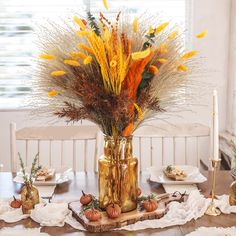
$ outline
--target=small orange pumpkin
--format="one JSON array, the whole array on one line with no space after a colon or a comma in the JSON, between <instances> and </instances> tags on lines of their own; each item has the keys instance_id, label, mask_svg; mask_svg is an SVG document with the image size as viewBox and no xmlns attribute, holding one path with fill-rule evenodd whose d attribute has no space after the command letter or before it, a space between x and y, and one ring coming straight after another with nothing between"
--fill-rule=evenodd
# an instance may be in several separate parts
<instances>
[{"instance_id":1,"label":"small orange pumpkin","mask_svg":"<svg viewBox=\"0 0 236 236\"><path fill-rule=\"evenodd\" d=\"M149 199L145 201L144 200L143 205L144 209L148 212L150 212L155 211L158 207L157 201L153 199Z\"/></svg>"},{"instance_id":2,"label":"small orange pumpkin","mask_svg":"<svg viewBox=\"0 0 236 236\"><path fill-rule=\"evenodd\" d=\"M91 209L89 209L84 212L86 213L84 213L86 218L90 221L96 221L100 219L102 215L101 216L101 212L93 208Z\"/></svg>"},{"instance_id":3,"label":"small orange pumpkin","mask_svg":"<svg viewBox=\"0 0 236 236\"><path fill-rule=\"evenodd\" d=\"M140 196L142 192L141 188L138 187L137 192L137 196Z\"/></svg>"},{"instance_id":4,"label":"small orange pumpkin","mask_svg":"<svg viewBox=\"0 0 236 236\"><path fill-rule=\"evenodd\" d=\"M119 205L117 204L111 203L113 204L108 205L106 209L106 212L109 218L114 219L119 217L121 213L121 209Z\"/></svg>"},{"instance_id":5,"label":"small orange pumpkin","mask_svg":"<svg viewBox=\"0 0 236 236\"><path fill-rule=\"evenodd\" d=\"M87 205L88 204L92 201L92 197L91 194L85 194L83 190L82 189L82 194L83 194L80 199L80 203L83 205Z\"/></svg>"},{"instance_id":6,"label":"small orange pumpkin","mask_svg":"<svg viewBox=\"0 0 236 236\"><path fill-rule=\"evenodd\" d=\"M13 196L13 200L11 201L10 206L13 208L20 208L22 204L22 201L18 199L15 198L15 196Z\"/></svg>"}]
</instances>

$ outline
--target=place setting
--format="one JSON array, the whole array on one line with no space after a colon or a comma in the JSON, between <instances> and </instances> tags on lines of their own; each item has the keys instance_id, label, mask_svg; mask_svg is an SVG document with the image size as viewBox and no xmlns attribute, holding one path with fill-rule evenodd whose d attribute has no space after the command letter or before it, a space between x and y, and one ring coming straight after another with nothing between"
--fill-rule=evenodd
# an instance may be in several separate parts
<instances>
[{"instance_id":1,"label":"place setting","mask_svg":"<svg viewBox=\"0 0 236 236\"><path fill-rule=\"evenodd\" d=\"M22 37L22 47L20 52L7 52L12 56L18 53L27 58L30 70L22 78L30 78L31 87L11 87L24 95L24 102L18 101L22 106L22 110L0 119L7 120L10 129L6 131L4 126L3 132L9 140L0 138L4 157L0 156L0 236L11 236L30 235L39 236L107 234L122 235L158 235L199 236L205 234L212 236L236 236L236 138L229 128L234 126L231 116L226 118L222 111L222 105L225 101L219 86L212 81L208 84L207 77L214 78L208 70L209 64L206 53L213 43L214 33L205 28L210 25L203 21L194 30L187 24L182 24L187 10L191 10L188 2L183 0L174 1L148 0L147 3L130 1L89 0L65 3L60 1L23 3L22 13L16 17L25 17L21 24L11 28L14 22L9 15L6 20L11 22L9 30L4 32L4 37L10 40L8 33L18 29L17 35L11 37L13 42ZM19 6L12 0L10 6L4 4L4 14ZM165 11L166 15L158 11L159 7ZM233 107L232 97L228 106ZM32 26L26 26L28 21L32 22ZM5 68L4 73L12 74ZM27 66L22 62L21 66Z\"/></svg>"},{"instance_id":2,"label":"place setting","mask_svg":"<svg viewBox=\"0 0 236 236\"><path fill-rule=\"evenodd\" d=\"M37 164L36 165L36 170L35 174L33 178L33 182L34 186L36 186L40 193L41 198L47 199L51 199L54 193L56 186L62 184L67 183L71 180L70 177L72 173L72 168L71 168L64 166L57 168L50 168L46 166L42 166L38 164L38 158L39 154L37 154L34 159L34 160ZM16 175L13 180L15 183L20 184L24 184L24 180L29 176L31 171L30 168L24 166L23 160L21 158L19 152L18 154L20 158L20 163L21 169ZM24 172L22 171L24 168ZM24 174L25 171L25 176Z\"/></svg>"}]
</instances>

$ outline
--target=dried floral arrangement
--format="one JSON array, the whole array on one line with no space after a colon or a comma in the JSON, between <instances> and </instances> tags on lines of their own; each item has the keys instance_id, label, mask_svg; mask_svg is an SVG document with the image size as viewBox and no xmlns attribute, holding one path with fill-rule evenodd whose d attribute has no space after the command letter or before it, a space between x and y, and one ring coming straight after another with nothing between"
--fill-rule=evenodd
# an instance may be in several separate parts
<instances>
[{"instance_id":1,"label":"dried floral arrangement","mask_svg":"<svg viewBox=\"0 0 236 236\"><path fill-rule=\"evenodd\" d=\"M74 20L75 26L68 26L64 27L54 25L50 30L43 29L48 32L46 37L42 39L40 61L34 86L35 90L33 106L39 107L38 112L53 114L70 122L75 122L83 119L87 119L97 124L106 135L113 136L128 136L145 121L151 119L160 113L167 112L170 108L181 106L187 98L192 96L193 83L191 79L198 68L198 61L194 58L198 51L185 49L183 36L167 22L156 23L155 17L145 15L130 21L126 13L119 12L114 20L108 18L101 12L98 18L87 12L87 19L75 15ZM204 37L207 32L205 31L196 36L200 38ZM104 5L108 8L105 0Z\"/></svg>"}]
</instances>

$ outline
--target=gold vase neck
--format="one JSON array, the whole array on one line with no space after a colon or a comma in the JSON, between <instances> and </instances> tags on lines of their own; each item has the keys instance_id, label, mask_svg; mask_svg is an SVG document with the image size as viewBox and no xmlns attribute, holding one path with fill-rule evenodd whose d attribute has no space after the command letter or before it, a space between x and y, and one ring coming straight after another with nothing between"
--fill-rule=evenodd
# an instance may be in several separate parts
<instances>
[{"instance_id":1,"label":"gold vase neck","mask_svg":"<svg viewBox=\"0 0 236 236\"><path fill-rule=\"evenodd\" d=\"M132 141L132 136L124 137L119 137L115 138L111 136L104 136L104 154L107 159L119 160L132 158L133 154Z\"/></svg>"},{"instance_id":2,"label":"gold vase neck","mask_svg":"<svg viewBox=\"0 0 236 236\"><path fill-rule=\"evenodd\" d=\"M124 140L125 141L130 141L128 140L132 141L133 136L132 135L128 136L117 136L117 137L106 135L104 133L104 140L107 141L120 141Z\"/></svg>"}]
</instances>

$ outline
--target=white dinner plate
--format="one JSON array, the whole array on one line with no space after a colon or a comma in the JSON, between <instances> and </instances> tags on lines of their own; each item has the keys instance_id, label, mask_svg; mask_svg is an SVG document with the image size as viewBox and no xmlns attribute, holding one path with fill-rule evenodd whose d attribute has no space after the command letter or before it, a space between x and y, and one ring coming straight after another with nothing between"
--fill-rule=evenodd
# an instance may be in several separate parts
<instances>
[{"instance_id":1,"label":"white dinner plate","mask_svg":"<svg viewBox=\"0 0 236 236\"><path fill-rule=\"evenodd\" d=\"M64 167L57 169L56 170L55 176L51 179L46 181L34 181L34 185L37 186L48 186L60 184L67 182L70 180L70 176L72 171L72 168ZM23 180L22 173L20 172L18 172L16 177L13 180L14 182L23 184Z\"/></svg>"},{"instance_id":2,"label":"white dinner plate","mask_svg":"<svg viewBox=\"0 0 236 236\"><path fill-rule=\"evenodd\" d=\"M166 167L167 166L158 167L160 168L156 167L153 166L148 168L148 172L150 173L150 179L151 181L160 183L165 184L193 184L205 182L207 179L200 173L198 168L193 166L187 165L176 165L176 167L178 167L183 170L184 170L187 175L186 179L182 181L176 181L171 179L167 177L166 176L163 171Z\"/></svg>"}]
</instances>

